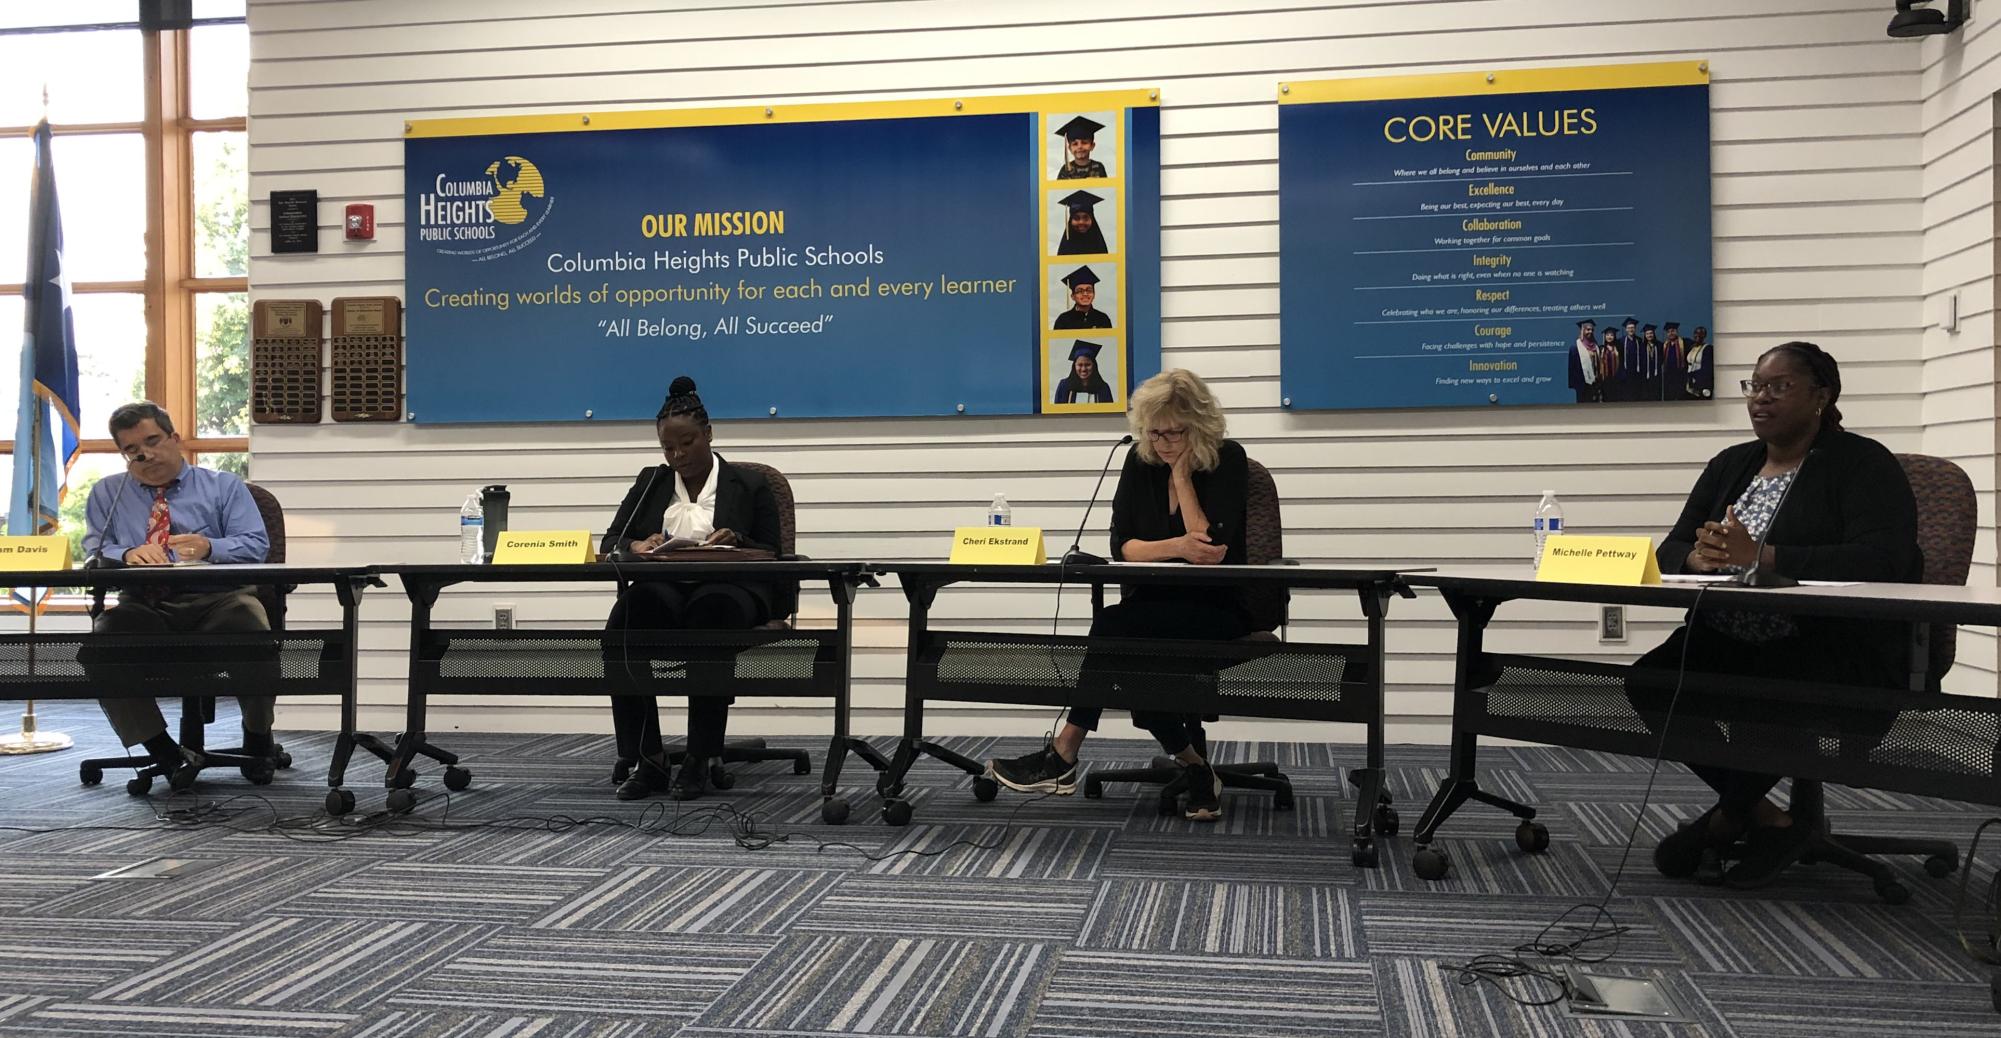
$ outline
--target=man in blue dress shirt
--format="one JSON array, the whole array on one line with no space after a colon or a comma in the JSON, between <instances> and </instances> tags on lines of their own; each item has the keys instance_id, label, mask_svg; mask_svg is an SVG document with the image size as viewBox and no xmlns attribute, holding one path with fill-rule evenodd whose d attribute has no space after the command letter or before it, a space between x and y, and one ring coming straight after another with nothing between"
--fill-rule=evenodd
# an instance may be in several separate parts
<instances>
[{"instance_id":1,"label":"man in blue dress shirt","mask_svg":"<svg viewBox=\"0 0 2001 1038\"><path fill-rule=\"evenodd\" d=\"M106 476L93 487L86 508L87 530L82 544L87 554L135 567L190 563L235 564L264 562L269 545L265 524L246 485L233 474L187 464L170 415L155 403L141 401L116 408L108 422L112 438L127 462L127 471ZM218 585L180 590L165 595L127 590L96 619L94 632L160 635L171 632L259 632L271 629L266 610L254 587ZM157 702L149 697L100 700L108 720L125 746L142 745L165 770L174 788L185 788L203 764L198 754L184 749L170 736ZM267 695L239 695L246 755L271 755L274 699ZM278 675L275 655L267 662L254 662L232 677L251 687L274 684Z\"/></svg>"}]
</instances>

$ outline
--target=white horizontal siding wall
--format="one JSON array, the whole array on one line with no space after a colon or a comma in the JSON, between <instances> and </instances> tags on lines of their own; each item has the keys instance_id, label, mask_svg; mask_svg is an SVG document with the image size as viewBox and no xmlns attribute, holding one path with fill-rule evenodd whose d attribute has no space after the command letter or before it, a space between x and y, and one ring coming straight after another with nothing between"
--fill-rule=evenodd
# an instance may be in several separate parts
<instances>
[{"instance_id":1,"label":"white horizontal siding wall","mask_svg":"<svg viewBox=\"0 0 2001 1038\"><path fill-rule=\"evenodd\" d=\"M1923 309L1936 277L1964 284L1981 342L1992 338L1988 258L1948 270L1947 229L1925 188L1949 161L1991 185L1991 154L1936 156L1926 125L1950 79L1918 46L1884 39L1881 0L1741 4L1741 0L1388 0L1264 0L1242 14L1207 0L1054 0L681 3L664 13L654 0L331 0L251 4L253 298L402 292L401 129L409 118L1159 86L1163 105L1163 356L1216 382L1238 438L1275 473L1285 506L1287 554L1332 563L1518 564L1527 554L1525 522L1540 489L1557 488L1578 531L1660 535L1707 457L1748 435L1740 406L1297 414L1279 410L1276 84L1283 79L1702 58L1712 62L1719 386L1741 378L1761 347L1797 335L1823 342L1844 361L1851 424L1906 451L1948 434L1992 503L1992 401L1951 393L1933 379L1965 380L1947 341L1924 331ZM286 502L296 562L442 561L453 557L457 504L480 483L510 483L516 527L596 528L653 450L644 423L427 428L328 425L254 430L254 475ZM1104 417L719 423L716 440L731 457L773 464L791 475L799 498L800 550L818 557L940 558L950 526L976 520L992 491L1007 491L1019 525L1074 526L1118 420ZM1431 596L1392 606L1392 737L1439 739L1447 716L1453 634L1444 606ZM903 597L867 591L858 606L859 724L891 732L901 700ZM379 241L349 247L328 214L320 255L271 257L266 233L270 190L317 188L326 215L352 200L376 204ZM1630 646L1599 646L1588 610L1551 605L1503 612L1507 644L1527 650L1623 657L1657 641L1671 618L1636 616ZM600 625L610 599L601 589L520 586L445 596L441 618L489 624L494 601L514 602L523 624ZM367 599L365 723L399 727L408 610L394 589ZM497 698L437 705L432 724L602 730L600 706L579 700ZM1052 596L1029 588L947 593L936 616L1001 629L1048 629ZM1311 593L1295 599L1293 638L1346 638L1360 631L1351 599ZM1029 734L1047 722L1043 710L934 709L937 731ZM824 732L827 711L812 703L745 701L741 730ZM804 622L832 617L825 594L807 591ZM1992 639L1967 652L1992 688ZM289 707L287 723L326 723L325 708ZM332 617L331 599L307 596L297 615ZM1984 100L1967 135L1991 141ZM1072 593L1063 614L1081 619L1086 596ZM1992 220L1987 197L1961 210Z\"/></svg>"}]
</instances>

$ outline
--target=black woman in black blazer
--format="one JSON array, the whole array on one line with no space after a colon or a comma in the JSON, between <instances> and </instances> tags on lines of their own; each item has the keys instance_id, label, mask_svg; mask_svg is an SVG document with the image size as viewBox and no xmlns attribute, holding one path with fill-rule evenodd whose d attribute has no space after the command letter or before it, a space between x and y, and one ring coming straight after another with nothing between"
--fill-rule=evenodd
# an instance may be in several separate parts
<instances>
[{"instance_id":1,"label":"black woman in black blazer","mask_svg":"<svg viewBox=\"0 0 2001 1038\"><path fill-rule=\"evenodd\" d=\"M1797 580L1912 582L1922 579L1914 497L1900 463L1885 445L1841 428L1839 368L1832 357L1810 343L1793 342L1771 349L1761 358L1745 394L1756 440L1726 449L1709 461L1656 555L1662 573L1730 574L1752 567ZM1908 630L1899 623L1785 617L1702 608L1700 615L1638 661L1627 693L1655 734L1666 721L1676 676L1685 659L1688 671L1902 688L1908 671ZM1767 797L1779 776L1698 766L1692 770L1719 794L1715 807L1660 842L1654 860L1664 875L1715 879L1724 855L1742 838L1741 862L1721 877L1735 887L1759 887L1799 858L1807 834ZM1677 718L1702 717L1677 731L1716 733L1715 718L1785 730L1788 711L1689 693L1674 705ZM1846 710L1829 719L1848 737L1873 742L1885 732L1895 713ZM1761 549L1757 537L1769 524Z\"/></svg>"},{"instance_id":2,"label":"black woman in black blazer","mask_svg":"<svg viewBox=\"0 0 2001 1038\"><path fill-rule=\"evenodd\" d=\"M674 536L691 536L706 542L777 552L781 538L778 505L762 474L730 464L712 451L712 430L692 379L678 377L656 419L656 432L668 463L640 471L616 513L600 547L607 553L644 554ZM612 687L613 718L621 767L630 775L618 788L619 799L640 799L663 789L676 799L693 799L705 793L723 749L730 697L689 696L687 756L678 774L672 772L665 757L655 699L628 689L652 664L642 653L628 652L618 639L606 639L605 670ZM700 582L647 580L633 583L622 592L608 619L607 632L688 629L739 630L757 627L790 612L791 588L760 582ZM712 509L705 507L703 490L714 484Z\"/></svg>"}]
</instances>

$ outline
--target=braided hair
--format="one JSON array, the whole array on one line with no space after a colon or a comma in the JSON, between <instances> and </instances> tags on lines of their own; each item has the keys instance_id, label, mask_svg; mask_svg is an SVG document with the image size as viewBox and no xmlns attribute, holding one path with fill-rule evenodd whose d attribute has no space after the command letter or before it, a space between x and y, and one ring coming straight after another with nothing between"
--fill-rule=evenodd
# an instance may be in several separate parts
<instances>
[{"instance_id":1,"label":"braided hair","mask_svg":"<svg viewBox=\"0 0 2001 1038\"><path fill-rule=\"evenodd\" d=\"M710 424L709 416L700 397L696 394L696 384L692 378L684 375L675 378L671 383L668 394L656 415L656 422L675 417L686 417L700 427L707 428Z\"/></svg>"},{"instance_id":2,"label":"braided hair","mask_svg":"<svg viewBox=\"0 0 2001 1038\"><path fill-rule=\"evenodd\" d=\"M1837 361L1817 344L1803 341L1790 341L1771 348L1762 356L1767 357L1777 353L1784 353L1797 359L1806 367L1816 385L1828 389L1828 400L1820 414L1821 431L1840 431L1842 427L1842 416L1836 404L1841 392L1841 378Z\"/></svg>"}]
</instances>

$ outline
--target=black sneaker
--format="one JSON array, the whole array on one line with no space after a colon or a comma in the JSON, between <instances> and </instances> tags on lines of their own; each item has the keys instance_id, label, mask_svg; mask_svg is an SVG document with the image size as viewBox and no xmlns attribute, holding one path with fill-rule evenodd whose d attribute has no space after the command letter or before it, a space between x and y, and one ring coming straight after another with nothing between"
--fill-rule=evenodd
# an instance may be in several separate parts
<instances>
[{"instance_id":1,"label":"black sneaker","mask_svg":"<svg viewBox=\"0 0 2001 1038\"><path fill-rule=\"evenodd\" d=\"M1223 817L1220 797L1223 782L1207 761L1187 766L1185 775L1187 790L1184 815L1186 819L1193 821L1213 822Z\"/></svg>"},{"instance_id":2,"label":"black sneaker","mask_svg":"<svg viewBox=\"0 0 2001 1038\"><path fill-rule=\"evenodd\" d=\"M988 774L1000 784L1017 792L1063 795L1073 795L1077 787L1077 764L1064 760L1050 743L1042 749L1014 759L988 761Z\"/></svg>"}]
</instances>

